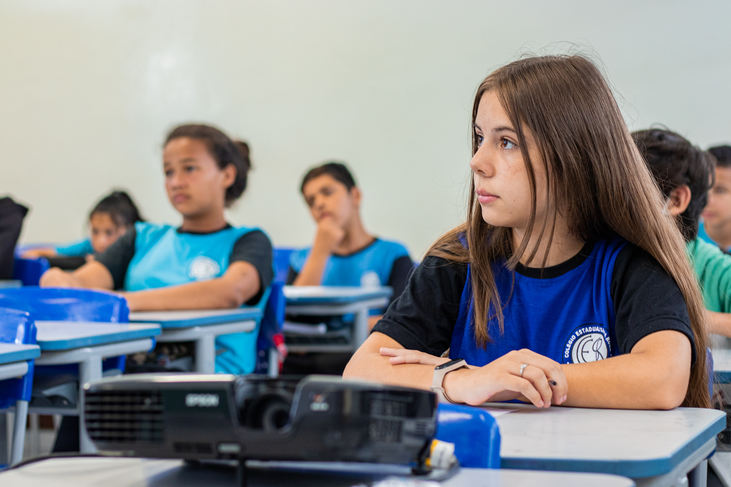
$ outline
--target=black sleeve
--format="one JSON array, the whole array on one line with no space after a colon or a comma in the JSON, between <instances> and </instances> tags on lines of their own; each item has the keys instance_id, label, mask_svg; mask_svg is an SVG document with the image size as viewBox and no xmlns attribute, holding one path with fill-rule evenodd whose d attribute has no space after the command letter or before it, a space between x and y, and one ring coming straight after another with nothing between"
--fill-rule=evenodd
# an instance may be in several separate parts
<instances>
[{"instance_id":1,"label":"black sleeve","mask_svg":"<svg viewBox=\"0 0 731 487\"><path fill-rule=\"evenodd\" d=\"M292 285L298 276L298 273L293 267L289 266L286 281L286 285Z\"/></svg>"},{"instance_id":2,"label":"black sleeve","mask_svg":"<svg viewBox=\"0 0 731 487\"><path fill-rule=\"evenodd\" d=\"M409 277L414 268L414 264L409 256L407 255L398 258L394 261L387 284L388 286L392 287L393 291L391 302L395 301L403 292L406 286Z\"/></svg>"},{"instance_id":3,"label":"black sleeve","mask_svg":"<svg viewBox=\"0 0 731 487\"><path fill-rule=\"evenodd\" d=\"M623 354L631 352L632 348L643 338L655 332L665 330L674 330L686 335L691 343L694 363L695 359L695 349L694 338L684 298L675 282L656 260L645 251L628 243L617 256L613 273L610 292L614 305L616 319L615 328L619 351Z\"/></svg>"},{"instance_id":4,"label":"black sleeve","mask_svg":"<svg viewBox=\"0 0 731 487\"><path fill-rule=\"evenodd\" d=\"M412 273L401 295L396 299L373 329L392 338L407 349L415 349L435 355L440 355L449 348L454 327L459 313L460 301L467 277L467 264L452 263L444 259L435 257L427 257Z\"/></svg>"},{"instance_id":5,"label":"black sleeve","mask_svg":"<svg viewBox=\"0 0 731 487\"><path fill-rule=\"evenodd\" d=\"M247 233L237 240L234 246L229 259L230 263L238 261L244 261L253 265L256 269L258 273L260 281L260 291L245 304L249 305L254 305L258 303L266 289L269 287L274 276L273 271L273 250L272 245L268 237L261 231L258 230Z\"/></svg>"},{"instance_id":6,"label":"black sleeve","mask_svg":"<svg viewBox=\"0 0 731 487\"><path fill-rule=\"evenodd\" d=\"M126 233L110 246L102 253L95 256L95 260L103 265L108 269L112 276L115 290L124 289L124 281L129 264L134 256L135 252L136 229L132 225L126 232Z\"/></svg>"},{"instance_id":7,"label":"black sleeve","mask_svg":"<svg viewBox=\"0 0 731 487\"><path fill-rule=\"evenodd\" d=\"M14 252L22 227L23 221L28 211L28 208L17 203L7 196L0 199L0 279L6 280L13 278L14 264Z\"/></svg>"}]
</instances>

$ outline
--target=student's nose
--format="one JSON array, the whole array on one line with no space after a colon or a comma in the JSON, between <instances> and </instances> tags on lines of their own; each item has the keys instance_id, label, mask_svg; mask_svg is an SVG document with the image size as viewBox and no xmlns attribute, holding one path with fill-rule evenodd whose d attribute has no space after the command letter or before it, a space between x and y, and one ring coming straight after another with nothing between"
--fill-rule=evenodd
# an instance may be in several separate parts
<instances>
[{"instance_id":1,"label":"student's nose","mask_svg":"<svg viewBox=\"0 0 731 487\"><path fill-rule=\"evenodd\" d=\"M494 176L495 172L495 168L492 156L484 145L479 147L477 151L473 156L470 162L470 167L473 172L474 173L482 177L488 178Z\"/></svg>"}]
</instances>

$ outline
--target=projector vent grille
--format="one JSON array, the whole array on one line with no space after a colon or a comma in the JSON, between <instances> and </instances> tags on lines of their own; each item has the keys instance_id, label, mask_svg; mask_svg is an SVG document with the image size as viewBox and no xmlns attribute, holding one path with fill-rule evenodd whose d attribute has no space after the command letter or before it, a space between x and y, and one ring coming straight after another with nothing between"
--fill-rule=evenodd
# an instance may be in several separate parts
<instances>
[{"instance_id":1,"label":"projector vent grille","mask_svg":"<svg viewBox=\"0 0 731 487\"><path fill-rule=\"evenodd\" d=\"M86 426L91 439L97 442L136 444L164 443L163 406L161 393L154 391L124 391L118 392L102 391L87 393L85 397L85 416Z\"/></svg>"}]
</instances>

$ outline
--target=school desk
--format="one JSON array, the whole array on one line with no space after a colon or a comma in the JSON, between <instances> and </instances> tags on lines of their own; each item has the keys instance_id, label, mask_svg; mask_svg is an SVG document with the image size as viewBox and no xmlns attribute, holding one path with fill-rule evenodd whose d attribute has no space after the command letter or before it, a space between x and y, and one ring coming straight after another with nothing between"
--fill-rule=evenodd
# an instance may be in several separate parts
<instances>
[{"instance_id":1,"label":"school desk","mask_svg":"<svg viewBox=\"0 0 731 487\"><path fill-rule=\"evenodd\" d=\"M195 342L195 371L203 373L215 373L215 340L217 336L235 333L252 332L262 317L261 309L253 307L244 307L235 309L139 312L130 313L129 318L130 322L143 322L160 324L163 333L156 339L160 342L172 342L191 341Z\"/></svg>"},{"instance_id":2,"label":"school desk","mask_svg":"<svg viewBox=\"0 0 731 487\"><path fill-rule=\"evenodd\" d=\"M284 291L287 315L336 316L351 314L355 316L353 327L353 336L352 343L346 347L350 351L355 351L367 338L369 333L368 322L370 309L377 309L386 307L393 292L390 287L348 287L326 286L285 286ZM308 346L287 346L291 351L319 351L318 347ZM322 350L329 350L334 351L331 347L326 347Z\"/></svg>"},{"instance_id":3,"label":"school desk","mask_svg":"<svg viewBox=\"0 0 731 487\"><path fill-rule=\"evenodd\" d=\"M37 330L37 343L41 350L41 356L34 362L38 366L73 364L79 364L79 400L76 408L33 408L33 412L39 414L59 414L77 416L83 409L83 387L85 383L102 378L102 358L149 351L154 345L153 337L160 334L160 327L155 324L144 324L85 322L51 321L39 320L35 322ZM81 420L80 425L80 444L81 452L94 452L94 448Z\"/></svg>"},{"instance_id":4,"label":"school desk","mask_svg":"<svg viewBox=\"0 0 731 487\"><path fill-rule=\"evenodd\" d=\"M728 390L731 379L731 350L727 349L715 349L712 351L714 366L714 383L721 384ZM731 485L731 451L727 451L728 450L731 446L719 444L719 450L710 460L710 462L717 474L727 485ZM723 447L726 451L720 450Z\"/></svg>"},{"instance_id":5,"label":"school desk","mask_svg":"<svg viewBox=\"0 0 731 487\"><path fill-rule=\"evenodd\" d=\"M56 487L88 487L93 486L116 487L146 486L151 487L200 487L232 487L240 485L237 479L235 467L228 465L188 465L179 460L154 460L130 458L67 458L63 459L49 459L0 473L0 485L52 485ZM461 469L455 476L441 483L444 487L587 487L630 487L635 484L629 479L615 475L559 472L542 472L507 470ZM382 465L361 466L360 472L372 472L347 475L326 470L285 469L281 463L278 468L249 468L248 473L248 486L293 487L309 486L328 487L344 487L356 485L369 485L386 477L382 472L389 468ZM328 465L320 464L321 468Z\"/></svg>"},{"instance_id":6,"label":"school desk","mask_svg":"<svg viewBox=\"0 0 731 487\"><path fill-rule=\"evenodd\" d=\"M37 345L28 345L0 343L0 381L14 378L21 377L28 373L29 366L27 361L37 358L40 354L40 347ZM8 457L8 451L6 439L8 429L12 429L11 425L7 423L7 416L0 412L4 417L0 417L0 464L5 464ZM14 449L19 444L17 439L13 437ZM22 428L26 427L22 424Z\"/></svg>"},{"instance_id":7,"label":"school desk","mask_svg":"<svg viewBox=\"0 0 731 487\"><path fill-rule=\"evenodd\" d=\"M691 487L706 485L707 458L716 448L716 434L724 428L726 420L724 412L710 409L680 408L668 411L617 410L557 407L538 409L531 405L517 404L490 404L490 410L511 411L496 417L501 433L501 464L502 468L559 471L610 473L631 478L640 486L672 486L687 473L693 471Z\"/></svg>"}]
</instances>

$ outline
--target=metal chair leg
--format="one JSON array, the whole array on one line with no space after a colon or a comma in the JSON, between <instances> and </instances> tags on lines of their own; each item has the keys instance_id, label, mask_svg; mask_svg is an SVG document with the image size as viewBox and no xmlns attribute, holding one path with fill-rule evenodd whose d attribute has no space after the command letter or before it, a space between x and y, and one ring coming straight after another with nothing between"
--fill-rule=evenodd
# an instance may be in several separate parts
<instances>
[{"instance_id":1,"label":"metal chair leg","mask_svg":"<svg viewBox=\"0 0 731 487\"><path fill-rule=\"evenodd\" d=\"M28 414L28 401L18 400L16 404L14 428L11 451L10 464L13 465L20 462L23 457L26 426Z\"/></svg>"}]
</instances>

